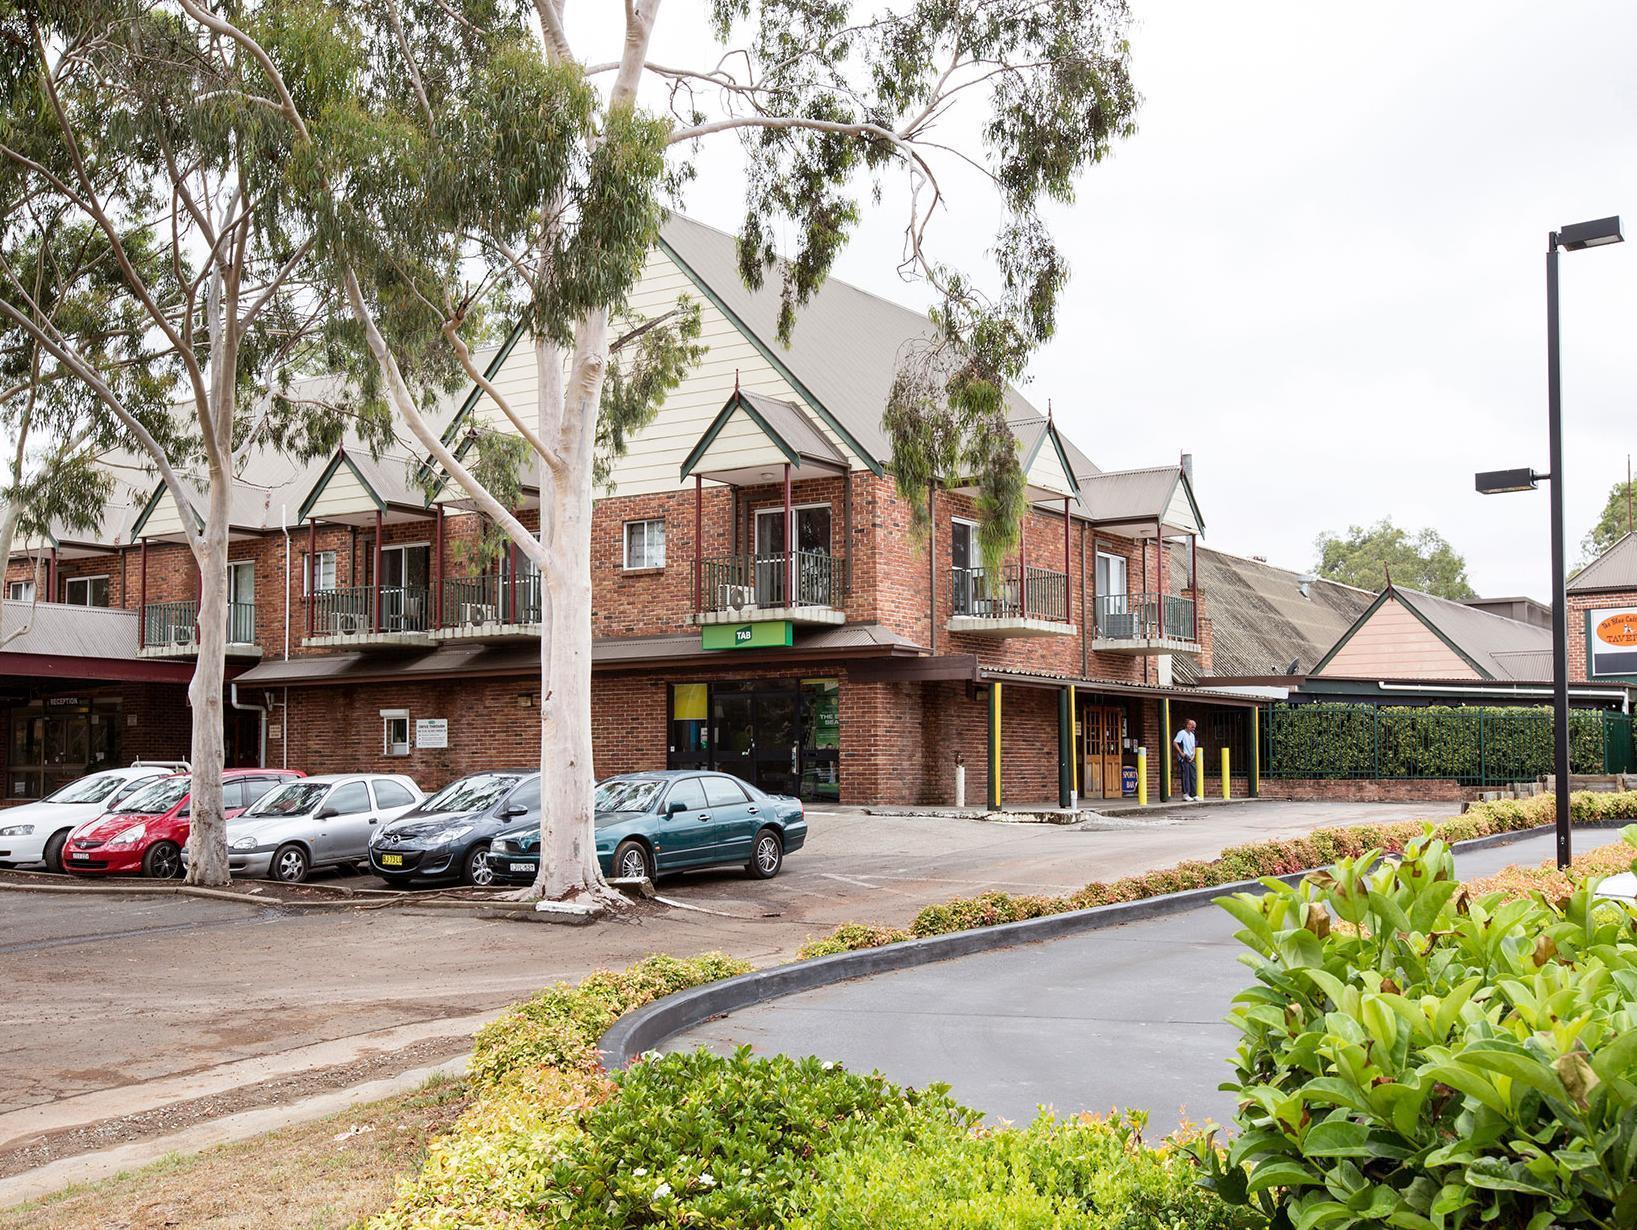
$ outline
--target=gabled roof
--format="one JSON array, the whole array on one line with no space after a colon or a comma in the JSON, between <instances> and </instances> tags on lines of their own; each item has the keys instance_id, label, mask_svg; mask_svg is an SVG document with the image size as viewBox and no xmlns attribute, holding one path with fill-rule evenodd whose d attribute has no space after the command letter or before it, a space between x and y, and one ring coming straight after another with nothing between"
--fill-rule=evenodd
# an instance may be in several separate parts
<instances>
[{"instance_id":1,"label":"gabled roof","mask_svg":"<svg viewBox=\"0 0 1637 1230\"><path fill-rule=\"evenodd\" d=\"M1637 590L1637 533L1627 533L1607 550L1574 576L1566 585L1569 592L1626 591Z\"/></svg>"},{"instance_id":2,"label":"gabled roof","mask_svg":"<svg viewBox=\"0 0 1637 1230\"><path fill-rule=\"evenodd\" d=\"M723 481L735 481L734 472L741 467L758 468L773 456L798 469L805 465L842 473L848 469L847 459L824 434L803 408L791 402L736 388L680 466L682 479L698 471L708 477L721 477ZM739 416L754 429L751 440L726 441L723 432ZM707 474L708 469L722 474Z\"/></svg>"},{"instance_id":3,"label":"gabled roof","mask_svg":"<svg viewBox=\"0 0 1637 1230\"><path fill-rule=\"evenodd\" d=\"M1497 615L1464 603L1389 584L1312 669L1317 674L1387 601L1396 601L1485 680L1537 680L1550 677L1551 629ZM1542 673L1543 660L1548 668Z\"/></svg>"},{"instance_id":4,"label":"gabled roof","mask_svg":"<svg viewBox=\"0 0 1637 1230\"><path fill-rule=\"evenodd\" d=\"M1188 476L1180 464L1132 470L1099 472L1080 480L1080 495L1088 517L1094 524L1110 527L1129 527L1135 532L1149 527L1158 517L1172 532L1203 532L1205 526Z\"/></svg>"}]
</instances>

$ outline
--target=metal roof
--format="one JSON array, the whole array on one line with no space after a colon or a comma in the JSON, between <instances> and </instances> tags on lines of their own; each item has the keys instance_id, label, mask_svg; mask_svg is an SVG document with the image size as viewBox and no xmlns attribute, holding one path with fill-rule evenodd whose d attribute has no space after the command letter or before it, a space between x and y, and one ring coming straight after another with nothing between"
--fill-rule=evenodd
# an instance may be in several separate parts
<instances>
[{"instance_id":1,"label":"metal roof","mask_svg":"<svg viewBox=\"0 0 1637 1230\"><path fill-rule=\"evenodd\" d=\"M0 623L7 635L19 628L24 629L0 651L0 672L8 653L63 657L130 659L138 643L138 611L119 608L93 607L56 603L5 600L0 606Z\"/></svg>"},{"instance_id":2,"label":"metal roof","mask_svg":"<svg viewBox=\"0 0 1637 1230\"><path fill-rule=\"evenodd\" d=\"M1203 525L1190 483L1180 464L1120 471L1102 471L1080 481L1081 502L1091 522L1110 526L1150 522L1167 514L1179 483L1183 485L1193 515L1202 531ZM1180 532L1188 532L1189 526L1174 526Z\"/></svg>"},{"instance_id":3,"label":"metal roof","mask_svg":"<svg viewBox=\"0 0 1637 1230\"><path fill-rule=\"evenodd\" d=\"M1389 590L1402 602L1429 624L1486 676L1493 679L1534 679L1541 676L1534 666L1540 654L1551 655L1551 629L1498 615L1458 602L1393 585Z\"/></svg>"},{"instance_id":4,"label":"metal roof","mask_svg":"<svg viewBox=\"0 0 1637 1230\"><path fill-rule=\"evenodd\" d=\"M1611 591L1616 590L1637 591L1637 533L1628 533L1571 579L1566 586L1570 592Z\"/></svg>"}]
</instances>

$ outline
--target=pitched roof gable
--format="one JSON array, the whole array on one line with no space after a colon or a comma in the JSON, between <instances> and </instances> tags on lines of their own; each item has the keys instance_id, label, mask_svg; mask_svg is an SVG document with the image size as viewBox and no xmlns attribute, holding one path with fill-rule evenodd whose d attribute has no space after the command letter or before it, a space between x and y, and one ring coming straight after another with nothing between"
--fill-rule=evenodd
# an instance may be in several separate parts
<instances>
[{"instance_id":1,"label":"pitched roof gable","mask_svg":"<svg viewBox=\"0 0 1637 1230\"><path fill-rule=\"evenodd\" d=\"M1584 592L1620 590L1637 590L1637 533L1627 533L1607 550L1590 563L1569 581L1566 588L1571 592Z\"/></svg>"}]
</instances>

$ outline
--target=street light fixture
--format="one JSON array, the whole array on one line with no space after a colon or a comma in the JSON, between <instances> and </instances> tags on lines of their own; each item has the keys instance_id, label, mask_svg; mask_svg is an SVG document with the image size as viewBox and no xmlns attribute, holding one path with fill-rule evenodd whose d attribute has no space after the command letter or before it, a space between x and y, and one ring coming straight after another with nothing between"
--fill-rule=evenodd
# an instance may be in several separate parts
<instances>
[{"instance_id":1,"label":"street light fixture","mask_svg":"<svg viewBox=\"0 0 1637 1230\"><path fill-rule=\"evenodd\" d=\"M1477 491L1488 494L1534 489L1540 479L1550 479L1550 515L1551 521L1555 817L1557 866L1567 868L1572 856L1571 834L1566 569L1565 561L1558 270L1558 251L1573 251L1619 243L1623 240L1618 216L1566 226L1549 234L1547 260L1548 393L1550 472L1544 476L1525 469L1481 473L1476 476Z\"/></svg>"}]
</instances>

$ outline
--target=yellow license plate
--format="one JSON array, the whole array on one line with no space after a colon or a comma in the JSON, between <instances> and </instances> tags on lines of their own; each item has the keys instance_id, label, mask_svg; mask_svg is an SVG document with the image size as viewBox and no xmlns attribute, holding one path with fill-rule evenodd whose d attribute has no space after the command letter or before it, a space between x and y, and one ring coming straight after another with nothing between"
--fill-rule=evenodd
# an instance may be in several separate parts
<instances>
[{"instance_id":1,"label":"yellow license plate","mask_svg":"<svg viewBox=\"0 0 1637 1230\"><path fill-rule=\"evenodd\" d=\"M381 861L383 866L388 866L399 867L403 866L403 854L398 854L389 853L381 855Z\"/></svg>"}]
</instances>

